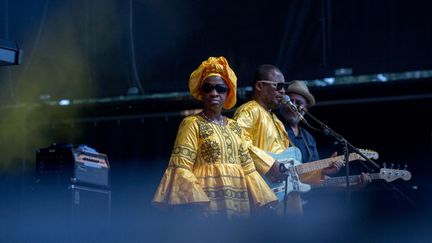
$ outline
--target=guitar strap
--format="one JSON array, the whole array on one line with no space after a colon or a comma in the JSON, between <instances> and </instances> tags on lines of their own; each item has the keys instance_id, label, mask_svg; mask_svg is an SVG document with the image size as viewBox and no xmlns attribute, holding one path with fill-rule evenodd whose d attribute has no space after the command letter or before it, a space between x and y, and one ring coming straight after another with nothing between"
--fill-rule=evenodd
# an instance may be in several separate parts
<instances>
[{"instance_id":1,"label":"guitar strap","mask_svg":"<svg viewBox=\"0 0 432 243\"><path fill-rule=\"evenodd\" d=\"M290 146L288 147L295 146L297 147L295 143L291 140L291 137L290 139L288 135L288 139Z\"/></svg>"},{"instance_id":2,"label":"guitar strap","mask_svg":"<svg viewBox=\"0 0 432 243\"><path fill-rule=\"evenodd\" d=\"M309 145L304 136L303 135L302 129L304 128L299 127L299 132L298 137L299 135L302 139L308 153L308 161L312 161L312 153L309 147ZM299 146L293 142L290 138L288 138L290 142L290 144L292 144L297 147ZM287 128L290 129L292 128ZM301 160L300 162L302 162ZM295 137L295 134L294 135ZM303 161L303 158L302 159Z\"/></svg>"}]
</instances>

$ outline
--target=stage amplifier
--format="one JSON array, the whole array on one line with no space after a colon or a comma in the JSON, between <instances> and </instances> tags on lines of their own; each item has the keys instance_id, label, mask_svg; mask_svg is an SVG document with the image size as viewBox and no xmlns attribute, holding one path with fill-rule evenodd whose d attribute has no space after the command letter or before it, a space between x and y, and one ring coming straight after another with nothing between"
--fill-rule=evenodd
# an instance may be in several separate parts
<instances>
[{"instance_id":1,"label":"stage amplifier","mask_svg":"<svg viewBox=\"0 0 432 243\"><path fill-rule=\"evenodd\" d=\"M96 150L85 145L58 144L54 144L46 148L38 149L36 156L36 169L39 179L43 180L47 180L55 174L55 179L63 178L76 184L83 184L104 187L110 187L110 167L107 156L106 154L98 153Z\"/></svg>"},{"instance_id":2,"label":"stage amplifier","mask_svg":"<svg viewBox=\"0 0 432 243\"><path fill-rule=\"evenodd\" d=\"M96 185L104 187L110 187L110 178L109 180L110 172L110 166L108 160L107 155L93 151L86 150L81 148L76 149L72 149L72 153L74 157L75 162L74 169L74 174L73 183L81 183L85 184Z\"/></svg>"}]
</instances>

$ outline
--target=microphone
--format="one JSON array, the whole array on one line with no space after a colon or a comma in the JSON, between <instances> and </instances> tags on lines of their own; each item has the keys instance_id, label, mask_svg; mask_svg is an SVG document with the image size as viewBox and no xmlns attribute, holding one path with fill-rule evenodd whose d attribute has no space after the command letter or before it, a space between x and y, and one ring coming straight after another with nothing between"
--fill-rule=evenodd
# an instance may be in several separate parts
<instances>
[{"instance_id":1,"label":"microphone","mask_svg":"<svg viewBox=\"0 0 432 243\"><path fill-rule=\"evenodd\" d=\"M297 107L297 106L292 103L290 97L287 95L283 95L281 101L281 102L289 107L300 119L301 120L306 121L305 119ZM300 107L300 109L305 109L302 107Z\"/></svg>"}]
</instances>

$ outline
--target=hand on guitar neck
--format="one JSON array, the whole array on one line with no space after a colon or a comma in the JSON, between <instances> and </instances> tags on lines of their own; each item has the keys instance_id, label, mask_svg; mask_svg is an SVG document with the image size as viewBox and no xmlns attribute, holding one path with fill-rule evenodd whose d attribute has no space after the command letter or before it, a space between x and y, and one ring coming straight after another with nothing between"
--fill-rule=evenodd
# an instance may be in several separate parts
<instances>
[{"instance_id":1,"label":"hand on guitar neck","mask_svg":"<svg viewBox=\"0 0 432 243\"><path fill-rule=\"evenodd\" d=\"M381 168L379 173L375 173L367 174L363 173L360 175L353 175L349 176L350 184L352 185L356 185L360 186L365 185L369 183L373 180L381 179L386 181L391 182L400 178L406 181L411 180L411 173L405 169L403 170L395 169ZM313 186L316 187L346 187L346 176L341 176L339 177L329 177L322 181L320 185Z\"/></svg>"},{"instance_id":2,"label":"hand on guitar neck","mask_svg":"<svg viewBox=\"0 0 432 243\"><path fill-rule=\"evenodd\" d=\"M359 177L359 183L356 185L360 188L363 187L372 182L372 180L371 176L367 173L362 172L360 176Z\"/></svg>"},{"instance_id":3,"label":"hand on guitar neck","mask_svg":"<svg viewBox=\"0 0 432 243\"><path fill-rule=\"evenodd\" d=\"M350 180L351 185L353 189L359 189L364 187L372 182L372 177L367 173L362 172L360 175L356 175L356 180ZM314 186L316 187L320 187L325 185L330 186L334 180L339 181L339 184L334 184L335 187L346 187L346 178L345 176L337 177L331 178L333 177L325 176L325 178L319 186ZM343 183L339 180L343 179L345 183Z\"/></svg>"},{"instance_id":4,"label":"hand on guitar neck","mask_svg":"<svg viewBox=\"0 0 432 243\"><path fill-rule=\"evenodd\" d=\"M329 167L324 168L321 173L324 177L325 176L333 175L339 172L341 168L345 165L344 162L345 161L339 160L332 162ZM337 152L335 152L329 157L332 158L337 157Z\"/></svg>"}]
</instances>

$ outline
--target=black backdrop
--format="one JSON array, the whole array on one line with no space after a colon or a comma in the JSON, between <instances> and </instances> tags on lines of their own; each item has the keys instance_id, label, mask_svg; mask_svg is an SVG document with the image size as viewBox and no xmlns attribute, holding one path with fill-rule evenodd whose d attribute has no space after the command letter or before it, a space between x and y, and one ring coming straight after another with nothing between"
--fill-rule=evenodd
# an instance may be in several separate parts
<instances>
[{"instance_id":1,"label":"black backdrop","mask_svg":"<svg viewBox=\"0 0 432 243\"><path fill-rule=\"evenodd\" d=\"M431 18L428 12L431 4L427 1L349 1L331 0L309 1L300 0L286 1L233 1L223 0L216 3L201 1L162 1L132 0L128 1L108 0L53 0L38 1L24 0L15 1L1 0L0 17L3 21L0 27L0 37L17 41L24 50L23 65L0 69L1 85L1 102L7 103L36 101L42 95L49 95L51 99L70 98L87 98L126 95L129 88L135 87L142 93L151 94L157 92L188 91L186 83L189 75L198 64L209 56L226 56L238 75L240 87L248 86L256 66L263 63L278 64L288 79L312 79L333 75L336 68L352 68L354 74L393 72L431 68Z\"/></svg>"}]
</instances>

